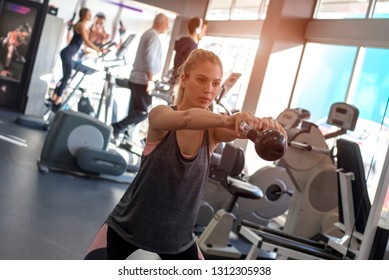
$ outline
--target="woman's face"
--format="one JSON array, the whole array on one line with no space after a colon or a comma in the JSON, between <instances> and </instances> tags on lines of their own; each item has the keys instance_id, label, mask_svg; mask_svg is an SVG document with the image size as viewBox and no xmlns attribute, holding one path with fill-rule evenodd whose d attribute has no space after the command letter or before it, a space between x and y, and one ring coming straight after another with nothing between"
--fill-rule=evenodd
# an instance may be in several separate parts
<instances>
[{"instance_id":1,"label":"woman's face","mask_svg":"<svg viewBox=\"0 0 389 280\"><path fill-rule=\"evenodd\" d=\"M204 24L201 30L201 32L198 36L198 40L201 40L206 34L207 30L207 26L208 25Z\"/></svg>"},{"instance_id":2,"label":"woman's face","mask_svg":"<svg viewBox=\"0 0 389 280\"><path fill-rule=\"evenodd\" d=\"M102 29L104 26L105 20L103 18L99 17L95 17L94 24L93 24L96 29Z\"/></svg>"},{"instance_id":3,"label":"woman's face","mask_svg":"<svg viewBox=\"0 0 389 280\"><path fill-rule=\"evenodd\" d=\"M20 31L18 35L19 39L24 40L29 36L29 33L25 31Z\"/></svg>"},{"instance_id":4,"label":"woman's face","mask_svg":"<svg viewBox=\"0 0 389 280\"><path fill-rule=\"evenodd\" d=\"M89 10L88 10L85 15L85 19L86 21L90 21L92 17L91 11Z\"/></svg>"},{"instance_id":5,"label":"woman's face","mask_svg":"<svg viewBox=\"0 0 389 280\"><path fill-rule=\"evenodd\" d=\"M182 85L184 88L184 93L183 104L186 104L192 107L202 108L206 109L211 105L213 101L219 93L220 88L221 84L221 80L223 75L221 67L217 64L214 64L208 61L205 61L200 63L190 72L189 77L182 77Z\"/></svg>"}]
</instances>

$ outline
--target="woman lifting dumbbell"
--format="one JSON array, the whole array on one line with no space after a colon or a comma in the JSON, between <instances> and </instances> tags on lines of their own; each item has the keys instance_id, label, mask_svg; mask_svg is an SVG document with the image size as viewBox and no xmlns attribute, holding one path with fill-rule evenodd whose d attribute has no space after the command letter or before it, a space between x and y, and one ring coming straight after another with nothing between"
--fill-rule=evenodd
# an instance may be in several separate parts
<instances>
[{"instance_id":1,"label":"woman lifting dumbbell","mask_svg":"<svg viewBox=\"0 0 389 280\"><path fill-rule=\"evenodd\" d=\"M246 139L247 132L240 127L244 121L251 130L262 131L270 129L279 133L280 146L286 147L286 133L278 122L272 118L258 118L248 112L237 113L231 116L214 113L208 109L219 92L223 73L222 64L218 56L209 51L199 49L192 52L179 71L178 92L175 106L160 105L153 108L149 114L149 129L142 157L141 168L120 201L109 215L93 242L85 259L124 259L138 249L143 249L156 253L163 259L201 259L202 255L198 248L194 238L193 231L204 187L208 177L211 155L218 143L232 141L238 138ZM282 156L278 147L277 153L278 157Z\"/></svg>"}]
</instances>

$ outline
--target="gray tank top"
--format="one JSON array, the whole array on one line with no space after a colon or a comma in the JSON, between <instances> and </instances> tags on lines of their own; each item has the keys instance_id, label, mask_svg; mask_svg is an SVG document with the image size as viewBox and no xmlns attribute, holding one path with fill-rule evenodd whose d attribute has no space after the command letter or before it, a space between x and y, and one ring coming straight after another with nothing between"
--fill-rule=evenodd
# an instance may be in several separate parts
<instances>
[{"instance_id":1,"label":"gray tank top","mask_svg":"<svg viewBox=\"0 0 389 280\"><path fill-rule=\"evenodd\" d=\"M120 236L133 245L145 250L163 254L173 254L181 252L189 248L194 242L193 230L202 196L204 186L208 177L210 158L208 143L208 132L204 131L203 139L200 150L196 156L188 160L182 156L178 145L175 131L171 131L157 146L149 155L143 156L139 171L120 201L105 222L114 229Z\"/></svg>"}]
</instances>

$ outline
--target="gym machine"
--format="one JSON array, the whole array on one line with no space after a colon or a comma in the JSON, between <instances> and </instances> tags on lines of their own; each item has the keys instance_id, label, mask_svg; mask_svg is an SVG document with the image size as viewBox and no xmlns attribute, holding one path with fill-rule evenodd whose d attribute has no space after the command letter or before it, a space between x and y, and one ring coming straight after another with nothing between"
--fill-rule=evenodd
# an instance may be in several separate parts
<instances>
[{"instance_id":1,"label":"gym machine","mask_svg":"<svg viewBox=\"0 0 389 280\"><path fill-rule=\"evenodd\" d=\"M242 221L239 231L243 236L253 244L249 253L246 259L255 259L260 250L264 250L277 253L277 259L356 259L360 249L360 245L363 241L368 219L371 214L371 205L367 191L366 181L361 153L358 144L344 139L338 139L336 143L337 150L336 159L338 169L339 181L339 220L336 225L342 233L339 237L324 233L320 241L316 241L289 234L281 231L268 229L247 221Z\"/></svg>"},{"instance_id":2,"label":"gym machine","mask_svg":"<svg viewBox=\"0 0 389 280\"><path fill-rule=\"evenodd\" d=\"M105 122L107 123L109 114L112 114L113 101L112 92L112 81L113 77L110 68L116 66L122 66L126 65L126 62L124 54L127 52L129 44L134 40L135 34L130 34L115 54L115 59L111 60L107 60L106 57L109 52L100 56L97 60L91 59L85 61L74 63L74 71L65 92L67 92L66 99L62 102L60 106L56 111L65 110L69 109L71 101L75 98L77 92L81 91L82 95L86 91L80 87L85 77L93 74L101 70L100 64L97 62L102 61L106 75L105 76L103 90L99 98L98 108L95 117L99 119L102 108L103 101L105 100ZM53 120L55 115L52 108L47 108L42 116L23 115L18 117L15 122L26 127L48 130ZM100 47L109 49L116 44L110 41Z\"/></svg>"},{"instance_id":3,"label":"gym machine","mask_svg":"<svg viewBox=\"0 0 389 280\"><path fill-rule=\"evenodd\" d=\"M134 172L138 167L140 162L136 163L129 153L120 151L119 149L109 149L109 142L112 131L111 127L86 114L69 110L60 110L56 114L45 140L38 163L39 171L46 174L51 170L66 172L92 177L104 178L120 182L128 183L132 181L133 176L126 176L125 171Z\"/></svg>"},{"instance_id":4,"label":"gym machine","mask_svg":"<svg viewBox=\"0 0 389 280\"><path fill-rule=\"evenodd\" d=\"M66 99L64 100L56 111L69 109L69 104L72 99L78 91L85 77L92 74L96 73L100 69L95 67L96 63L91 64L89 60L85 62L78 62L74 64L73 73L71 77L65 90L69 91L66 96ZM33 128L48 130L55 115L50 105L43 114L42 116L38 116L22 115L17 118L15 122L20 125L28 127ZM113 42L109 42L101 47L111 48L114 44ZM98 58L104 60L105 55L103 55ZM74 81L75 84L72 88L71 86ZM102 95L101 99L105 97Z\"/></svg>"},{"instance_id":5,"label":"gym machine","mask_svg":"<svg viewBox=\"0 0 389 280\"><path fill-rule=\"evenodd\" d=\"M113 91L115 84L121 86L120 82L117 81L122 79L115 77L112 73L112 69L116 67L123 66L127 65L124 54L127 50L130 43L132 42L136 35L131 33L126 39L121 47L117 50L116 54L116 59L110 60L104 60L104 71L105 73L104 84L99 101L96 117L99 119L101 111L102 111L103 99L105 99L105 107L104 122L108 124L112 122L111 116L113 116L114 112L114 106Z\"/></svg>"},{"instance_id":6,"label":"gym machine","mask_svg":"<svg viewBox=\"0 0 389 280\"><path fill-rule=\"evenodd\" d=\"M364 173L359 147L354 143L349 143L342 139L337 140L337 157L331 158L331 153L326 144L325 140L343 134L348 130L354 130L358 116L358 109L346 103L336 103L331 106L327 122L339 128L336 132L324 136L316 125L303 121L301 126L288 130L289 147L286 154L282 157L278 163L286 168L296 187L289 209L285 226L280 234L289 236L288 240L330 236L334 237L328 239L331 249L344 256L349 253L345 251L345 243L350 244L351 248L356 244L355 239L350 239L351 233L350 225L354 223L353 216L356 212L350 200L361 201L361 199L356 199L354 193L350 196L352 177L348 172L350 170L359 175ZM240 227L239 232L252 242L261 243L263 250L276 252L280 255L287 255L292 258L314 259L319 258L327 258L329 256L317 255L310 249L307 255L296 248L292 249L288 244L284 249L280 243L284 237L277 238L270 234L268 229L261 228L253 223L244 221ZM357 184L362 184L361 191L362 197L368 198L364 179L358 177ZM368 202L364 202L365 214L369 210ZM357 222L357 230L363 232L364 228L359 227ZM259 231L261 232L260 239L256 239ZM254 256L258 249L253 247ZM360 164L360 166L350 166L350 164ZM343 167L343 172L335 169ZM342 192L338 197L338 188ZM353 238L361 234L354 233ZM337 203L340 198L342 203ZM340 224L346 225L341 228Z\"/></svg>"},{"instance_id":7,"label":"gym machine","mask_svg":"<svg viewBox=\"0 0 389 280\"><path fill-rule=\"evenodd\" d=\"M307 121L303 121L300 126L287 130L289 147L285 156L281 158L277 165L285 168L293 182L295 189L288 211L285 225L283 231L289 234L307 238L312 238L316 235L322 233L336 234L339 231L334 227L334 223L338 221L338 184L336 166L332 158L326 141L330 138L324 135L316 125ZM358 109L355 107L346 103L341 102L332 104L328 116L327 123L332 124L339 129L330 135L332 137L342 135L348 130L354 130L358 117Z\"/></svg>"},{"instance_id":8,"label":"gym machine","mask_svg":"<svg viewBox=\"0 0 389 280\"><path fill-rule=\"evenodd\" d=\"M333 227L330 223L334 222L338 219L337 210L337 188L336 169L331 159L324 136L316 126L305 121L310 115L308 111L300 109L286 109L277 119L288 131L290 147L282 158L273 166L265 167L249 177L249 183L260 187L264 196L260 201L245 198L241 198L234 209L234 213L238 221L246 220L266 226L273 217L283 214L291 203L291 189L296 189L292 196L294 203L289 209L299 209L303 212L302 206L315 212L304 221L291 218L288 212L287 221L290 228L292 224L300 223L295 227L311 230L312 228L316 235L322 228ZM292 158L289 153L298 158L309 167L312 163L312 154L318 154L320 158L325 156L325 162L327 166L315 166L320 172L311 174L311 170L306 171L308 176L319 176L319 180L323 179L322 171L326 177L328 172L333 180L322 182L318 191L308 188L304 189L310 194L310 198L319 201L323 195L333 199L323 203L323 208L317 210L311 206L310 202L304 203L304 193L297 189L296 184L301 182L290 176L296 174L288 170L292 166L284 166L280 164L285 157ZM329 123L337 124L340 129L331 135L342 135L346 129L354 129L358 113L353 106L343 103L335 103L331 108L328 120ZM213 207L226 207L226 200L221 191L213 191L218 189L206 187L203 204L199 212L198 223L204 222L200 219L213 213ZM322 186L325 182L333 185L333 189ZM322 146L311 145L313 140L320 142ZM291 168L299 168L301 162ZM278 198L284 204L275 203ZM329 215L333 220L325 220ZM296 141L303 137L304 142ZM266 201L265 208L260 206ZM253 184L252 178L258 181ZM298 199L293 198L296 192ZM220 182L216 175L215 180ZM343 122L342 127L338 124ZM319 160L318 164L324 163ZM329 208L327 212L324 207ZM303 203L299 207L298 203ZM322 225L323 221L327 222ZM267 177L264 175L272 175Z\"/></svg>"},{"instance_id":9,"label":"gym machine","mask_svg":"<svg viewBox=\"0 0 389 280\"><path fill-rule=\"evenodd\" d=\"M239 197L256 200L263 198L263 193L259 187L235 178L234 177L240 174L244 166L244 153L242 149L235 147L228 143L223 150L220 162L220 168L218 174L219 180L222 186L227 189L232 196L224 210L222 207L214 215L212 219L198 238L198 246L206 256L215 256L227 258L239 259L241 254L229 241L230 237L236 217L232 214ZM278 159L284 155L287 145L286 137L279 131L270 129L260 132L250 128L247 124L243 122L240 127L241 131L247 136L247 138L254 142L257 154L266 160L273 161Z\"/></svg>"}]
</instances>

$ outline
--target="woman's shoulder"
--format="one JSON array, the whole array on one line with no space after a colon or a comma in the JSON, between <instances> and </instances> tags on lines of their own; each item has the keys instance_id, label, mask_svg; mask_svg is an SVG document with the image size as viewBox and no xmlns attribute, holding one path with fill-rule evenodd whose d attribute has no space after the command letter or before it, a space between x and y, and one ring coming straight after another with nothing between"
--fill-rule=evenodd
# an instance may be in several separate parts
<instances>
[{"instance_id":1,"label":"woman's shoulder","mask_svg":"<svg viewBox=\"0 0 389 280\"><path fill-rule=\"evenodd\" d=\"M12 39L16 39L18 32L17 30L12 30L8 32L8 36L12 38Z\"/></svg>"},{"instance_id":2,"label":"woman's shoulder","mask_svg":"<svg viewBox=\"0 0 389 280\"><path fill-rule=\"evenodd\" d=\"M152 108L149 113L149 118L150 116L152 117L156 115L161 115L163 113L170 112L176 110L176 108L177 107L168 105L162 104L161 104Z\"/></svg>"},{"instance_id":3,"label":"woman's shoulder","mask_svg":"<svg viewBox=\"0 0 389 280\"><path fill-rule=\"evenodd\" d=\"M80 34L83 29L85 29L85 23L81 21L80 21L76 23L73 28L76 33Z\"/></svg>"}]
</instances>

